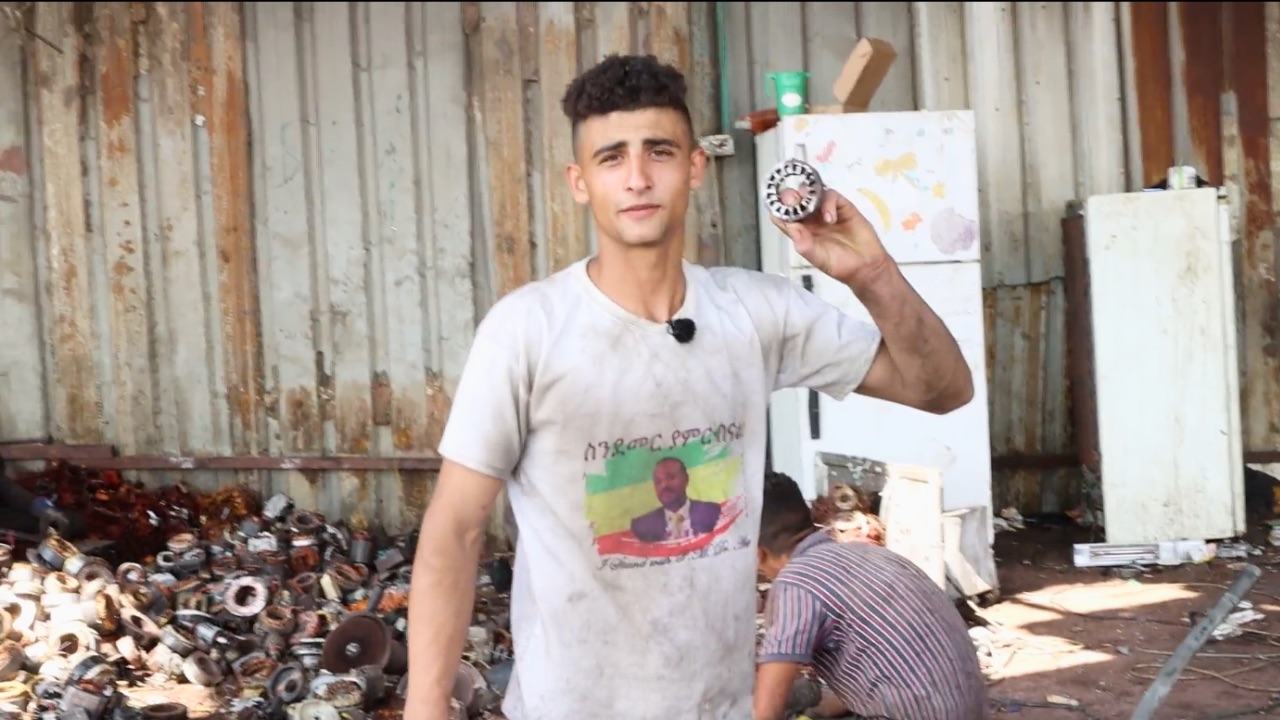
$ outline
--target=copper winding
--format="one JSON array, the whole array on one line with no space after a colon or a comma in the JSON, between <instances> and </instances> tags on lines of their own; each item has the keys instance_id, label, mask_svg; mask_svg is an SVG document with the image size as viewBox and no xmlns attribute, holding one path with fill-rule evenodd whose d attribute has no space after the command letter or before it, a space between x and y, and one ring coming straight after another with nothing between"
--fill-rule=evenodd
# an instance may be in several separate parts
<instances>
[{"instance_id":1,"label":"copper winding","mask_svg":"<svg viewBox=\"0 0 1280 720\"><path fill-rule=\"evenodd\" d=\"M261 626L268 631L284 634L292 633L296 625L296 619L291 611L277 605L269 605L261 613L258 620Z\"/></svg>"}]
</instances>

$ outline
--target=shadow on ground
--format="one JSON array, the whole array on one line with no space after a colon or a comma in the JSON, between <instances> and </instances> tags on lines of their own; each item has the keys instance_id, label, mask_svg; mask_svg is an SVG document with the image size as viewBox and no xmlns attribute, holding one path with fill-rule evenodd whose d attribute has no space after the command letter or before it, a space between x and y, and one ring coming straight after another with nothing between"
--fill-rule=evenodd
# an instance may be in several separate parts
<instances>
[{"instance_id":1,"label":"shadow on ground","mask_svg":"<svg viewBox=\"0 0 1280 720\"><path fill-rule=\"evenodd\" d=\"M1202 564L1153 569L1128 580L1101 569L1075 569L1071 562L1071 543L1090 541L1073 528L1032 528L998 535L996 545L1003 601L982 610L982 616L996 624L990 661L996 672L989 693L1005 703L993 716L1023 720L1083 718L1106 720L1129 718L1144 692L1174 649L1190 631L1189 615L1207 611L1221 596L1240 570L1243 560L1216 559ZM1266 617L1248 624L1243 636L1208 643L1173 688L1155 717L1164 720L1218 720L1230 717L1280 717L1280 559L1280 548L1270 547L1261 536L1249 536L1263 554L1247 559L1264 572L1247 599ZM1052 695L1079 703L1077 710L1035 707L1049 702Z\"/></svg>"}]
</instances>

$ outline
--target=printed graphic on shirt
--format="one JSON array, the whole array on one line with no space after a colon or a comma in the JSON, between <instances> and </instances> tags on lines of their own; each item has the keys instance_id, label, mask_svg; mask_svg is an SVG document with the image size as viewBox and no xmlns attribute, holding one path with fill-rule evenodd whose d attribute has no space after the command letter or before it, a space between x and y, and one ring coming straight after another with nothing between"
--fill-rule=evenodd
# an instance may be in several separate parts
<instances>
[{"instance_id":1,"label":"printed graphic on shirt","mask_svg":"<svg viewBox=\"0 0 1280 720\"><path fill-rule=\"evenodd\" d=\"M691 430L679 430L637 439L593 442L585 449L586 515L594 531L596 548L605 565L614 569L662 564L719 554L749 544L749 537L729 538L726 534L745 511L745 498L742 490L741 425L736 423Z\"/></svg>"}]
</instances>

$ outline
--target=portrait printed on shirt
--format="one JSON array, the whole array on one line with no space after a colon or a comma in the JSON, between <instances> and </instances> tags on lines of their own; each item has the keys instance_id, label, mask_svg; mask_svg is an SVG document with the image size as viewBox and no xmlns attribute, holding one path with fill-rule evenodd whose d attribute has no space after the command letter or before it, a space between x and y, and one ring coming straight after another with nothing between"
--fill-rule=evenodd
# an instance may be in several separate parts
<instances>
[{"instance_id":1,"label":"portrait printed on shirt","mask_svg":"<svg viewBox=\"0 0 1280 720\"><path fill-rule=\"evenodd\" d=\"M691 559L734 549L727 542L722 549L712 545L725 536L745 511L742 475L741 425L736 423L691 430L680 430L636 439L595 442L585 448L586 515L594 533L596 550L602 559L631 559L667 562ZM642 566L655 562L610 563L612 568Z\"/></svg>"}]
</instances>

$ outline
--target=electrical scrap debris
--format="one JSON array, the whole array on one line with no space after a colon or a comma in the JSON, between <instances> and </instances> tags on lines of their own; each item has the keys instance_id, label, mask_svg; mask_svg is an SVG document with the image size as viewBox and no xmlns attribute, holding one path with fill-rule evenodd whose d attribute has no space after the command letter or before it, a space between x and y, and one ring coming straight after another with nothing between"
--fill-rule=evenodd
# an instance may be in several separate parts
<instances>
[{"instance_id":1,"label":"electrical scrap debris","mask_svg":"<svg viewBox=\"0 0 1280 720\"><path fill-rule=\"evenodd\" d=\"M299 509L282 493L262 503L243 487L199 495L179 486L150 491L108 473L75 479L65 473L36 490L58 497L62 505L86 512L92 536L110 541L74 544L52 533L24 552L14 543L0 545L0 717L75 720L184 720L190 711L184 702L142 704L130 699L130 688L166 688L185 683L211 688L221 707L212 717L254 720L393 720L402 716L405 692L407 600L416 533L392 539L379 532L353 531L314 512ZM510 560L500 556L486 564L477 591L476 615L454 689L453 720L489 717L509 676L511 654L506 609L511 576ZM102 555L127 556L138 558L114 566Z\"/></svg>"}]
</instances>

